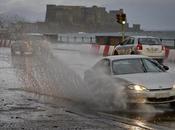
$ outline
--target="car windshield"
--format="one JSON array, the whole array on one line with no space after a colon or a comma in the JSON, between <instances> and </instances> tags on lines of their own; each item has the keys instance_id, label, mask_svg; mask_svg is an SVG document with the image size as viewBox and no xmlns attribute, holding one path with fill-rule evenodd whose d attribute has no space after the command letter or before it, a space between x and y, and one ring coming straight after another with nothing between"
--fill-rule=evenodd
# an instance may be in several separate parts
<instances>
[{"instance_id":1,"label":"car windshield","mask_svg":"<svg viewBox=\"0 0 175 130\"><path fill-rule=\"evenodd\" d=\"M156 38L139 38L138 40L140 44L145 45L160 45L161 43L160 39Z\"/></svg>"},{"instance_id":2,"label":"car windshield","mask_svg":"<svg viewBox=\"0 0 175 130\"><path fill-rule=\"evenodd\" d=\"M155 62L148 59L124 59L120 60L117 60L113 61L112 66L113 74L116 75L129 74L140 73L155 72L162 72L164 71L159 64Z\"/></svg>"}]
</instances>

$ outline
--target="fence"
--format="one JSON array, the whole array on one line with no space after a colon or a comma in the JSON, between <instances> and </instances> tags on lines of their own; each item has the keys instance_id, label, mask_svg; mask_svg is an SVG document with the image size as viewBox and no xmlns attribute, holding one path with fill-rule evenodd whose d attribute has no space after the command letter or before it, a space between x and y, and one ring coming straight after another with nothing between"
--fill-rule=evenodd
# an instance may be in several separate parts
<instances>
[{"instance_id":1,"label":"fence","mask_svg":"<svg viewBox=\"0 0 175 130\"><path fill-rule=\"evenodd\" d=\"M85 35L59 35L57 41L57 43L72 43L85 44L89 44L96 43L96 39L95 35L87 35L83 34ZM171 49L175 49L175 39L169 39L163 38L162 39L161 38L162 44ZM3 45L4 47L9 45L10 44L9 41L11 40L4 39L0 39L0 44L1 48Z\"/></svg>"},{"instance_id":2,"label":"fence","mask_svg":"<svg viewBox=\"0 0 175 130\"><path fill-rule=\"evenodd\" d=\"M83 34L85 35L58 35L58 42L65 43L88 43L86 44L90 43L94 43L96 42L96 38L95 35L90 35L92 36L87 35ZM175 49L175 39L168 39L165 38L161 39L161 40L163 44L164 45L169 48L171 49Z\"/></svg>"},{"instance_id":3,"label":"fence","mask_svg":"<svg viewBox=\"0 0 175 130\"><path fill-rule=\"evenodd\" d=\"M65 35L61 36L63 35L59 36L58 37L58 42L65 43L95 43L95 36L74 36L66 35L68 36Z\"/></svg>"}]
</instances>

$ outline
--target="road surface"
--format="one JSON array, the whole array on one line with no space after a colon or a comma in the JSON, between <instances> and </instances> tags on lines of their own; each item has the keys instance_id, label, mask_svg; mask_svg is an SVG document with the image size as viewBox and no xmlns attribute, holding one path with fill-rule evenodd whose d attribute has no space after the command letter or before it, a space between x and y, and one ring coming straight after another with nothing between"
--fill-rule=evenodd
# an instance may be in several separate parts
<instances>
[{"instance_id":1,"label":"road surface","mask_svg":"<svg viewBox=\"0 0 175 130\"><path fill-rule=\"evenodd\" d=\"M162 129L175 128L175 120L173 116L175 112L166 106L161 106L163 110L156 110L144 111L145 108L140 111L118 111L105 113L98 110L92 110L93 106L89 105L79 100L73 100L77 98L77 92L68 91L72 86L74 87L83 84L83 72L92 66L100 57L94 56L76 51L50 50L58 60L58 62L50 60L50 56L46 55L42 56L38 54L34 58L29 56L12 56L9 48L0 48L0 103L0 129L45 129L76 130L115 130L126 129L130 130L155 129ZM61 86L57 88L58 82L62 85L69 86L68 90L61 87ZM57 78L61 79L65 79L65 75L68 79L73 80L72 82L57 80ZM66 68L66 70L61 72L65 74L57 75L56 71L63 70L62 67ZM64 63L63 65L59 65L60 61ZM173 65L170 70L174 70ZM62 69L52 69L57 67ZM46 68L50 68L47 71ZM60 97L64 96L64 98Z\"/></svg>"}]
</instances>

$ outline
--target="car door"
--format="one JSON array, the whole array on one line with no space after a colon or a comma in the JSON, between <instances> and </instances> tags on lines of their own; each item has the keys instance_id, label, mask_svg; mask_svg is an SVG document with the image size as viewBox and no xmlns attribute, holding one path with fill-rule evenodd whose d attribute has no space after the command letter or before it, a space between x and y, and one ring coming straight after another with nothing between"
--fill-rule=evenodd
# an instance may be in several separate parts
<instances>
[{"instance_id":1,"label":"car door","mask_svg":"<svg viewBox=\"0 0 175 130\"><path fill-rule=\"evenodd\" d=\"M134 54L134 43L135 39L132 37L130 37L124 47L125 47L125 51L124 54Z\"/></svg>"},{"instance_id":2,"label":"car door","mask_svg":"<svg viewBox=\"0 0 175 130\"><path fill-rule=\"evenodd\" d=\"M117 46L115 50L116 50L119 55L124 55L126 52L127 42L130 40L128 38L126 39Z\"/></svg>"}]
</instances>

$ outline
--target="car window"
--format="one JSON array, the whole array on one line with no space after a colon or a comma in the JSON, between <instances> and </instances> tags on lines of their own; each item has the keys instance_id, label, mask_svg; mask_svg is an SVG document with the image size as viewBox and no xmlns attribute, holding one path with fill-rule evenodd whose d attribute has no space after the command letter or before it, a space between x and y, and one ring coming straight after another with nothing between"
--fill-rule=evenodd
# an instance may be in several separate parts
<instances>
[{"instance_id":1,"label":"car window","mask_svg":"<svg viewBox=\"0 0 175 130\"><path fill-rule=\"evenodd\" d=\"M163 72L164 71L159 64L155 62L148 59L143 59L144 66L147 72Z\"/></svg>"},{"instance_id":2,"label":"car window","mask_svg":"<svg viewBox=\"0 0 175 130\"><path fill-rule=\"evenodd\" d=\"M126 45L128 43L129 39L126 39L122 42L121 43L122 45Z\"/></svg>"},{"instance_id":3,"label":"car window","mask_svg":"<svg viewBox=\"0 0 175 130\"><path fill-rule=\"evenodd\" d=\"M127 43L125 44L130 45L134 44L134 38L130 38L127 42Z\"/></svg>"},{"instance_id":4,"label":"car window","mask_svg":"<svg viewBox=\"0 0 175 130\"><path fill-rule=\"evenodd\" d=\"M104 72L106 74L110 74L111 70L110 72L110 61L108 59L104 59L100 61L93 67L94 70Z\"/></svg>"},{"instance_id":5,"label":"car window","mask_svg":"<svg viewBox=\"0 0 175 130\"><path fill-rule=\"evenodd\" d=\"M112 66L113 73L114 75L127 74L139 73L143 73L145 72L141 59L125 59L123 60L119 60L113 61Z\"/></svg>"},{"instance_id":6,"label":"car window","mask_svg":"<svg viewBox=\"0 0 175 130\"><path fill-rule=\"evenodd\" d=\"M160 39L156 38L139 38L138 41L140 44L145 45L160 45L161 43Z\"/></svg>"}]
</instances>

